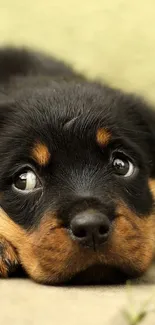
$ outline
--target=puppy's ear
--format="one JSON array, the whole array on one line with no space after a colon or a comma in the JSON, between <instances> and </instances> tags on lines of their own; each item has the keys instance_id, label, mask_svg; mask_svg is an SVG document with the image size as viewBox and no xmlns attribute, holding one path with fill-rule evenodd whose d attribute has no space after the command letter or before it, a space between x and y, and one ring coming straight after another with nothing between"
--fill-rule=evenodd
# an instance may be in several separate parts
<instances>
[{"instance_id":1,"label":"puppy's ear","mask_svg":"<svg viewBox=\"0 0 155 325\"><path fill-rule=\"evenodd\" d=\"M11 76L24 75L26 75L28 72L33 66L33 55L23 48L18 49L10 47L3 47L5 48L0 48L0 81L8 81Z\"/></svg>"},{"instance_id":2,"label":"puppy's ear","mask_svg":"<svg viewBox=\"0 0 155 325\"><path fill-rule=\"evenodd\" d=\"M15 76L37 75L39 74L43 75L59 76L71 79L74 78L81 79L85 80L84 76L76 72L68 65L63 62L45 54L44 54L24 48L8 47L0 48L0 82L5 82L9 81L10 77Z\"/></svg>"}]
</instances>

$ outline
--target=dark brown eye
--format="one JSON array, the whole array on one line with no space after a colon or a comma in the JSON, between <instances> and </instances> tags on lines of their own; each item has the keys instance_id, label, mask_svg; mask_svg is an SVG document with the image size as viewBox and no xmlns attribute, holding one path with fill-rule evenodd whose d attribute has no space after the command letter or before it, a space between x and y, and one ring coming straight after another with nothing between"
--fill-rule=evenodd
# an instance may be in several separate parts
<instances>
[{"instance_id":1,"label":"dark brown eye","mask_svg":"<svg viewBox=\"0 0 155 325\"><path fill-rule=\"evenodd\" d=\"M129 177L133 175L135 168L132 162L128 160L128 159L124 157L125 158L114 158L112 163L114 170L116 174L124 177Z\"/></svg>"},{"instance_id":2,"label":"dark brown eye","mask_svg":"<svg viewBox=\"0 0 155 325\"><path fill-rule=\"evenodd\" d=\"M13 186L15 189L20 191L27 192L27 193L36 189L40 187L40 182L36 175L35 174L32 170L28 170L26 171L25 171L16 177L14 181Z\"/></svg>"}]
</instances>

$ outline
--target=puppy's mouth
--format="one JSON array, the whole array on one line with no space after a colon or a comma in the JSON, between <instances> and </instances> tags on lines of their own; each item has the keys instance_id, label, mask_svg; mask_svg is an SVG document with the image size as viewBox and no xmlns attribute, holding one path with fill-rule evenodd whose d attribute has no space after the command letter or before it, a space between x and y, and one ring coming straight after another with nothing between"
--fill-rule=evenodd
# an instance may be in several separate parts
<instances>
[{"instance_id":1,"label":"puppy's mouth","mask_svg":"<svg viewBox=\"0 0 155 325\"><path fill-rule=\"evenodd\" d=\"M129 276L127 274L118 268L112 267L113 266L108 266L96 264L87 268L86 270L79 272L70 279L71 280L66 281L66 285L115 285L123 284L128 280Z\"/></svg>"}]
</instances>

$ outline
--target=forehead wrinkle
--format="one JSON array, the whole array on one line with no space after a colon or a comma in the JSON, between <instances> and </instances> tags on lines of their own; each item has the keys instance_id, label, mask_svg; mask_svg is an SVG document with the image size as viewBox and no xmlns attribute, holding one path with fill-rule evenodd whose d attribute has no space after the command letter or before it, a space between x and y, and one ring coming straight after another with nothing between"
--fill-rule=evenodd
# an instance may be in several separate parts
<instances>
[{"instance_id":1,"label":"forehead wrinkle","mask_svg":"<svg viewBox=\"0 0 155 325\"><path fill-rule=\"evenodd\" d=\"M65 123L63 127L66 131L67 130L72 127L74 123L79 117L78 116L73 118L72 118Z\"/></svg>"},{"instance_id":2,"label":"forehead wrinkle","mask_svg":"<svg viewBox=\"0 0 155 325\"><path fill-rule=\"evenodd\" d=\"M48 164L50 159L51 155L48 148L45 144L40 142L36 142L33 147L32 152L32 157L40 166L44 166Z\"/></svg>"}]
</instances>

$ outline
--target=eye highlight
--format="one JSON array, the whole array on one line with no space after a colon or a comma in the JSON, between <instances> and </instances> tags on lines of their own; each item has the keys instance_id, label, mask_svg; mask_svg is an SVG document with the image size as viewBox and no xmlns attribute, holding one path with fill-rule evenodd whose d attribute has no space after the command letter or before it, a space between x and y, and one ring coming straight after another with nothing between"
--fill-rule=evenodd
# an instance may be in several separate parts
<instances>
[{"instance_id":1,"label":"eye highlight","mask_svg":"<svg viewBox=\"0 0 155 325\"><path fill-rule=\"evenodd\" d=\"M37 189L41 188L41 184L40 181L36 175L32 170L28 169L29 170L24 170L23 173L22 173L15 177L13 184L13 188L18 191L22 192L27 193L31 192Z\"/></svg>"},{"instance_id":2,"label":"eye highlight","mask_svg":"<svg viewBox=\"0 0 155 325\"><path fill-rule=\"evenodd\" d=\"M136 168L133 163L129 160L129 158L122 154L121 155L117 154L119 155L115 155L114 159L113 157L112 166L114 171L116 175L128 178L129 177L133 176L136 170Z\"/></svg>"}]
</instances>

